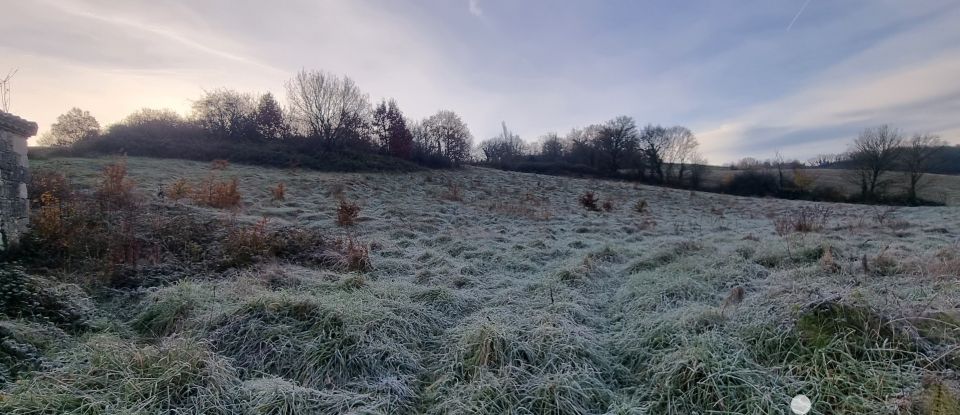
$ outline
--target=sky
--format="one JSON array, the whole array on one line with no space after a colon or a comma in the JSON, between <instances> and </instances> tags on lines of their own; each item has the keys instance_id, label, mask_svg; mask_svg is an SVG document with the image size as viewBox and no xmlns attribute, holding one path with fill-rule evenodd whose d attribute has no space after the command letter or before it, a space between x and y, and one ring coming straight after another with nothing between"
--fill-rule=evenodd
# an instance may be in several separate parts
<instances>
[{"instance_id":1,"label":"sky","mask_svg":"<svg viewBox=\"0 0 960 415\"><path fill-rule=\"evenodd\" d=\"M633 0L579 1L539 0L292 0L282 1L214 0L119 1L107 0L0 0L0 76L13 69L11 112L39 123L41 132L72 106L88 110L105 126L142 107L173 109L186 115L193 100L209 89L228 88L254 93L271 92L284 102L284 83L301 69L317 69L350 76L374 101L394 97L407 116L421 119L441 109L455 110L466 121L477 141L497 135L501 121L527 141L627 114L640 124L685 125L698 136L703 154L715 165L745 157L768 158L778 151L791 158L807 159L817 154L839 152L865 127L888 123L909 133L931 133L960 144L960 2L953 0L757 0L649 1Z\"/></svg>"}]
</instances>

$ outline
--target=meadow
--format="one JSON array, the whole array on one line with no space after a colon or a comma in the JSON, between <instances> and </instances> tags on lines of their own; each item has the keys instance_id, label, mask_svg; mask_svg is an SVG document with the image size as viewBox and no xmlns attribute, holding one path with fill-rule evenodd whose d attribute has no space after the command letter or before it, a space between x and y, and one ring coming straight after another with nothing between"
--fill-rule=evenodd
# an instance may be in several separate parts
<instances>
[{"instance_id":1,"label":"meadow","mask_svg":"<svg viewBox=\"0 0 960 415\"><path fill-rule=\"evenodd\" d=\"M62 247L77 254L54 264L36 258L5 266L0 328L0 412L7 414L389 414L783 414L795 394L806 394L813 402L812 414L859 413L957 413L960 357L960 208L954 206L897 208L739 197L601 180L577 179L475 168L397 173L333 173L168 160L128 158L125 186L136 196L137 214L164 231L134 235L135 257L97 256L126 264L121 276L82 255L100 255L97 247ZM60 171L79 195L103 190L103 169L117 159L53 158L32 161L33 172ZM237 182L238 206L223 209L172 195L175 182L197 184L206 178Z\"/></svg>"}]
</instances>

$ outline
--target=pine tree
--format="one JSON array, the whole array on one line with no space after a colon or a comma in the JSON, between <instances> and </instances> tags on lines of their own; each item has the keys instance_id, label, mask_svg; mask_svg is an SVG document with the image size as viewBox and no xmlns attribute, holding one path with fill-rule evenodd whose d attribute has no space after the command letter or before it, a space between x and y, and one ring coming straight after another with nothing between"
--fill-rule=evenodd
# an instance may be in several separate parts
<instances>
[{"instance_id":1,"label":"pine tree","mask_svg":"<svg viewBox=\"0 0 960 415\"><path fill-rule=\"evenodd\" d=\"M390 154L396 157L404 159L408 159L412 156L413 142L413 137L411 132L407 126L404 118L395 101L390 100L386 114L386 116L389 121L389 136L388 145Z\"/></svg>"},{"instance_id":2,"label":"pine tree","mask_svg":"<svg viewBox=\"0 0 960 415\"><path fill-rule=\"evenodd\" d=\"M259 101L255 117L257 133L262 137L268 139L281 139L287 136L288 130L282 110L272 94L268 92L262 95Z\"/></svg>"}]
</instances>

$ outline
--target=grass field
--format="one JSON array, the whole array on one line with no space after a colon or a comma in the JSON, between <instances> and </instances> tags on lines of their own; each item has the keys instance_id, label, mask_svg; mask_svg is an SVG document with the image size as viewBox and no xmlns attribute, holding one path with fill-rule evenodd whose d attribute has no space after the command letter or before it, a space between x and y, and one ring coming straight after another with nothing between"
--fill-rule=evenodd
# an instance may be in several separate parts
<instances>
[{"instance_id":1,"label":"grass field","mask_svg":"<svg viewBox=\"0 0 960 415\"><path fill-rule=\"evenodd\" d=\"M960 206L960 176L933 174L928 174L922 180L918 196L919 198L952 206ZM841 189L846 195L855 195L859 190L858 186L851 179L849 170L829 169L806 169L802 171L812 179L811 187L820 186L827 186ZM718 186L740 171L733 170L723 167L710 167L704 177L704 186ZM889 193L896 194L905 192L906 177L900 172L885 173L885 179L890 179Z\"/></svg>"},{"instance_id":2,"label":"grass field","mask_svg":"<svg viewBox=\"0 0 960 415\"><path fill-rule=\"evenodd\" d=\"M129 173L150 209L176 208L198 218L221 217L252 224L266 217L270 228L297 226L328 237L361 241L370 248L370 268L354 271L267 258L246 266L178 274L175 279L133 287L103 288L87 282L88 276L71 269L31 270L57 293L65 293L90 320L89 329L70 330L46 320L6 314L0 335L19 347L32 347L41 363L16 372L14 353L0 354L8 381L0 396L0 412L12 414L71 413L77 414L230 413L263 414L361 413L499 414L783 414L795 394L807 394L813 402L812 414L859 413L956 413L960 336L960 207L886 208L736 197L612 182L524 174L477 168L397 174L342 174L232 166L215 174L238 178L243 206L235 212L157 198L156 193L179 178L198 179L211 174L208 163L130 158ZM33 170L52 169L65 173L80 189L93 190L107 159L52 159L33 162ZM362 207L354 227L337 226L337 197L356 201ZM577 202L587 190L612 203L612 211L588 211ZM285 183L286 200L272 201L270 189Z\"/></svg>"}]
</instances>

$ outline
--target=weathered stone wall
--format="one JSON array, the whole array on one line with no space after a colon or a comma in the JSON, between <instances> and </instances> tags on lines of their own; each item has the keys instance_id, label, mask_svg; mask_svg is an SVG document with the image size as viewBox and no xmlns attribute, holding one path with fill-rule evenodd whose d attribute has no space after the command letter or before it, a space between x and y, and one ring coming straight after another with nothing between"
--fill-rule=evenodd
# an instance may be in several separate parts
<instances>
[{"instance_id":1,"label":"weathered stone wall","mask_svg":"<svg viewBox=\"0 0 960 415\"><path fill-rule=\"evenodd\" d=\"M27 193L27 183L29 179L27 152L27 138L36 133L36 124L24 120L6 113L0 112L0 250L5 250L12 245L18 242L21 235L26 229L29 219L29 201Z\"/></svg>"}]
</instances>

